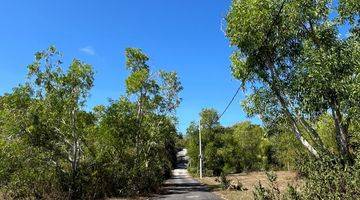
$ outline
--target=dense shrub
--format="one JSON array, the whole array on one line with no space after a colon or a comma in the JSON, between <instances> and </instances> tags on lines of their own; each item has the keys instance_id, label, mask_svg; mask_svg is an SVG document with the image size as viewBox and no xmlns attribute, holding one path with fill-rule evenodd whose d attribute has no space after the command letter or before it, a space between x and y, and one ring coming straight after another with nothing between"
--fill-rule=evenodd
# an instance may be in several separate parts
<instances>
[{"instance_id":1,"label":"dense shrub","mask_svg":"<svg viewBox=\"0 0 360 200\"><path fill-rule=\"evenodd\" d=\"M345 200L360 199L360 192L359 188L360 184L360 165L359 158L355 159L354 163L350 163L344 159L329 157L330 156L325 156L320 159L316 159L312 158L301 160L298 166L304 183L301 187L296 189L292 186L288 186L287 190L281 195L277 186L276 185L276 176L267 173L268 179L270 183L269 187L265 187L260 183L255 187L253 192L255 199L269 199L273 200L280 199L302 199L307 200L320 199L318 200L327 199L347 199Z\"/></svg>"},{"instance_id":2,"label":"dense shrub","mask_svg":"<svg viewBox=\"0 0 360 200\"><path fill-rule=\"evenodd\" d=\"M305 185L302 191L304 199L360 199L360 162L359 158L355 159L355 163L348 163L348 161L342 159L332 158L326 156L318 160L312 159L301 164L300 171L304 175Z\"/></svg>"},{"instance_id":3,"label":"dense shrub","mask_svg":"<svg viewBox=\"0 0 360 200\"><path fill-rule=\"evenodd\" d=\"M278 186L277 179L277 175L273 172L269 171L271 172L266 172L267 178L270 183L268 186L266 186L262 185L260 180L258 184L254 186L253 194L255 200L298 200L302 199L302 195L299 192L294 186L288 185L286 191L281 192Z\"/></svg>"}]
</instances>

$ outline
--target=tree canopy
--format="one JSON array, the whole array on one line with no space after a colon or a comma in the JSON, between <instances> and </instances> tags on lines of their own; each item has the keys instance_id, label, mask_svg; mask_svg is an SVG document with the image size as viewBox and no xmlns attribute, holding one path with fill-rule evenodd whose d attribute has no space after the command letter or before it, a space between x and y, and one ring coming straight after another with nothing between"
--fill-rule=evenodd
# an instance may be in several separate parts
<instances>
[{"instance_id":1,"label":"tree canopy","mask_svg":"<svg viewBox=\"0 0 360 200\"><path fill-rule=\"evenodd\" d=\"M358 86L359 62L359 9L355 1L339 1L338 5L335 1L316 1L310 0L292 1L254 0L248 1L234 0L227 16L227 35L232 46L237 48L231 57L233 76L242 81L243 85L251 88L253 92L244 103L249 115L259 114L265 123L269 125L282 115L289 121L292 131L301 143L316 157L328 153L319 134L314 127L314 123L323 113L330 113L334 122L337 144L341 156L350 157L355 147L348 141L355 133L349 131L349 127L357 118L359 110L357 103L359 99L357 95ZM351 23L345 36L339 35L339 29L345 27L347 22Z\"/></svg>"}]
</instances>

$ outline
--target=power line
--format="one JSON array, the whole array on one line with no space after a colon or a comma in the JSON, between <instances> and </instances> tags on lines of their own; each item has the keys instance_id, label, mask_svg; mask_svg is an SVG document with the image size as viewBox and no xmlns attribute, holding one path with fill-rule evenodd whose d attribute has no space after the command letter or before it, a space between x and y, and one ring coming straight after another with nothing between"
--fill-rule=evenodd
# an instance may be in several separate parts
<instances>
[{"instance_id":1,"label":"power line","mask_svg":"<svg viewBox=\"0 0 360 200\"><path fill-rule=\"evenodd\" d=\"M202 162L203 157L202 153L201 136L201 120L200 118L199 125L199 169L200 167L199 171L200 179L202 179L202 167L203 169ZM232 98L223 111L219 116L214 118L213 122L220 120L220 119L226 112L232 103L235 99L241 88L241 86L239 86Z\"/></svg>"},{"instance_id":2,"label":"power line","mask_svg":"<svg viewBox=\"0 0 360 200\"><path fill-rule=\"evenodd\" d=\"M230 106L235 99L239 92L241 88L241 86L239 86L232 98L223 111L217 118L217 119L213 121L216 121L221 120L219 119L223 116Z\"/></svg>"},{"instance_id":3,"label":"power line","mask_svg":"<svg viewBox=\"0 0 360 200\"><path fill-rule=\"evenodd\" d=\"M286 2L286 0L284 0L280 6L279 10L276 16L274 17L273 22L271 25L271 26L266 34L266 37L263 43L266 43L269 37L269 35L271 32L272 27L275 26L276 21L279 16L280 16L282 9L283 9ZM225 113L228 109L229 107L232 103L239 92L241 88L241 86L239 86L232 98L230 102L228 104L224 110L219 116L220 117L215 118L214 121L214 122L220 120L220 119ZM255 54L255 51L254 52Z\"/></svg>"}]
</instances>

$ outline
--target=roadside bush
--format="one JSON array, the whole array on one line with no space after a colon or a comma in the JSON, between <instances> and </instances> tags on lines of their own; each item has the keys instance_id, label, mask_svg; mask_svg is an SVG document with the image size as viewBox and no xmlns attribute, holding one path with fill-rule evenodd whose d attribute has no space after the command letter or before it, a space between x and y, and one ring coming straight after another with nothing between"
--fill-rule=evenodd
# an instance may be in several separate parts
<instances>
[{"instance_id":1,"label":"roadside bush","mask_svg":"<svg viewBox=\"0 0 360 200\"><path fill-rule=\"evenodd\" d=\"M67 194L62 191L59 177L60 173L52 163L46 161L48 155L39 151L39 149L23 146L18 143L10 143L1 145L0 151L7 152L1 155L0 162L0 184L1 188L0 193L3 193L4 197L8 199L25 199L29 198L42 199L63 199Z\"/></svg>"},{"instance_id":2,"label":"roadside bush","mask_svg":"<svg viewBox=\"0 0 360 200\"><path fill-rule=\"evenodd\" d=\"M288 185L287 188L286 192L283 195L283 199L286 200L301 200L302 198L301 194L297 190L296 188L290 185Z\"/></svg>"},{"instance_id":3,"label":"roadside bush","mask_svg":"<svg viewBox=\"0 0 360 200\"><path fill-rule=\"evenodd\" d=\"M225 173L222 173L220 176L220 185L222 189L228 189L230 186L230 181L227 177Z\"/></svg>"},{"instance_id":4,"label":"roadside bush","mask_svg":"<svg viewBox=\"0 0 360 200\"><path fill-rule=\"evenodd\" d=\"M255 186L253 191L254 199L257 200L271 200L275 199L275 194L271 193L271 190L263 186L259 180L259 183Z\"/></svg>"},{"instance_id":5,"label":"roadside bush","mask_svg":"<svg viewBox=\"0 0 360 200\"><path fill-rule=\"evenodd\" d=\"M300 165L300 171L303 175L305 180L305 185L302 191L303 195L305 199L360 199L360 162L359 158L355 159L355 164L346 162L348 161L336 158L324 157L318 160L311 160L307 162Z\"/></svg>"},{"instance_id":6,"label":"roadside bush","mask_svg":"<svg viewBox=\"0 0 360 200\"><path fill-rule=\"evenodd\" d=\"M267 178L269 180L270 184L269 183L269 188L264 187L259 180L259 184L254 187L253 195L254 193L254 199L259 200L277 200L281 198L279 189L276 182L277 178L277 175L273 172L266 172Z\"/></svg>"},{"instance_id":7,"label":"roadside bush","mask_svg":"<svg viewBox=\"0 0 360 200\"><path fill-rule=\"evenodd\" d=\"M289 185L286 191L281 196L277 186L276 185L276 175L269 173L267 173L268 180L271 182L268 188L263 186L260 182L254 189L253 193L255 199L270 199L274 200L281 199L302 199L311 200L316 199L320 200L325 199L338 199L345 200L360 199L360 163L359 157L355 159L354 163L349 163L342 159L325 156L319 159L310 159L299 164L299 170L302 175L302 179L304 180L304 185L298 190L292 186Z\"/></svg>"},{"instance_id":8,"label":"roadside bush","mask_svg":"<svg viewBox=\"0 0 360 200\"><path fill-rule=\"evenodd\" d=\"M273 172L266 172L267 178L270 183L267 187L263 186L259 180L258 184L254 186L253 194L255 200L298 200L302 199L301 195L293 186L289 185L287 186L287 190L285 191L281 194L280 190L277 183L277 175Z\"/></svg>"},{"instance_id":9,"label":"roadside bush","mask_svg":"<svg viewBox=\"0 0 360 200\"><path fill-rule=\"evenodd\" d=\"M219 176L221 177L216 178L215 181L220 183L220 187L224 190L230 190L243 191L248 189L246 187L245 189L243 185L237 178L233 179L229 179L225 173L223 173Z\"/></svg>"}]
</instances>

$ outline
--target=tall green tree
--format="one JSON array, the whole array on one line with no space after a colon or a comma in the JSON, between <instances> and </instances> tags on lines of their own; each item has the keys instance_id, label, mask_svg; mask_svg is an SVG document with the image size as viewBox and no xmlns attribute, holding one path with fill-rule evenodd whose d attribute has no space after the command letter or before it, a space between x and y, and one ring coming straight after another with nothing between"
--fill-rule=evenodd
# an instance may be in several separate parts
<instances>
[{"instance_id":1,"label":"tall green tree","mask_svg":"<svg viewBox=\"0 0 360 200\"><path fill-rule=\"evenodd\" d=\"M352 1L339 1L338 5L333 1L318 1L308 0L294 1L290 0L278 1L269 0L265 1L255 0L248 1L234 0L227 16L227 35L232 46L237 48L231 57L233 76L242 81L244 87L249 86L253 92L245 103L247 110L250 115L260 114L266 124L282 115L286 117L296 138L316 157L329 153L312 122L316 120L320 114L330 112L334 121L336 141L341 157L351 157L351 148L349 144L350 133L348 127L355 120L359 109L355 102L359 100L356 93L359 83L357 77L359 73L359 47L358 24L355 22L359 15L358 6ZM353 22L346 36L339 38L339 30L349 20ZM334 13L339 13L338 17L330 17Z\"/></svg>"},{"instance_id":2,"label":"tall green tree","mask_svg":"<svg viewBox=\"0 0 360 200\"><path fill-rule=\"evenodd\" d=\"M77 198L82 189L77 185L79 176L79 170L81 162L84 158L82 153L85 147L84 140L86 133L86 127L92 124L91 117L83 111L84 107L89 91L93 84L93 71L91 66L76 59L71 62L67 71L63 71L61 55L53 46L45 50L35 53L35 62L28 66L28 80L25 85L18 88L11 94L5 95L2 108L2 118L12 113L23 120L20 125L15 118L6 120L9 125L16 129L9 129L1 132L3 138L10 146L27 149L35 154L29 155L29 159L37 160L39 162L29 165L30 169L21 165L12 172L14 178L18 176L17 172L24 170L31 170L44 169L48 168L52 175L56 182L66 189L68 198ZM45 186L38 186L40 190L34 189L33 195L40 197L48 192ZM13 152L13 156L21 158L20 152ZM2 129L7 129L6 124L2 123ZM41 172L37 171L34 175L39 177ZM23 187L28 189L33 188L29 185ZM15 102L11 102L11 99L19 99ZM20 195L25 195L26 192L20 192ZM27 177L30 179L38 179L35 177ZM7 107L14 103L11 109ZM27 161L19 161L20 163ZM45 176L43 179L49 178Z\"/></svg>"},{"instance_id":3,"label":"tall green tree","mask_svg":"<svg viewBox=\"0 0 360 200\"><path fill-rule=\"evenodd\" d=\"M153 72L147 63L149 59L140 49L134 48L129 48L125 50L126 62L126 67L130 73L125 81L126 85L126 94L118 100L111 102L110 106L103 108L99 115L99 127L93 136L93 141L97 138L101 140L98 145L94 145L94 150L97 155L99 164L105 167L110 173L110 181L105 188L114 188L107 192L110 196L123 195L130 195L149 192L157 188L166 177L170 176L171 169L176 163L176 153L175 143L177 138L175 110L180 104L179 92L183 89L176 72L164 72L166 71Z\"/></svg>"},{"instance_id":4,"label":"tall green tree","mask_svg":"<svg viewBox=\"0 0 360 200\"><path fill-rule=\"evenodd\" d=\"M137 149L143 148L144 143L143 143L142 139L146 133L142 126L143 122L145 116L152 113L156 115L173 118L175 109L179 106L180 100L178 94L182 89L181 84L175 72L168 72L162 71L151 73L150 68L147 63L149 58L139 49L133 48L129 48L125 50L126 56L126 68L130 70L130 74L126 81L127 94L129 98L134 100L137 105L137 116L136 116L138 125L136 143L139 147ZM161 117L155 126L157 129L165 123L165 122Z\"/></svg>"},{"instance_id":5,"label":"tall green tree","mask_svg":"<svg viewBox=\"0 0 360 200\"><path fill-rule=\"evenodd\" d=\"M189 126L187 127L186 132L186 144L187 154L189 157L189 164L188 169L191 173L198 174L199 172L199 126L195 122L191 122Z\"/></svg>"},{"instance_id":6,"label":"tall green tree","mask_svg":"<svg viewBox=\"0 0 360 200\"><path fill-rule=\"evenodd\" d=\"M93 85L94 73L91 66L78 60L74 59L66 72L62 72L60 53L53 47L48 48L50 49L36 53L36 58L34 63L29 66L29 85L32 85L35 94L34 99L38 101L40 106L43 110L38 117L42 117L39 119L39 123L48 122L49 128L53 130L52 142L57 146L58 150L67 157L60 158L71 163L71 183L69 189L69 196L71 197L76 194L78 189L75 184L82 154L81 152L84 147L83 138L85 133L81 126L81 109L83 109L89 92ZM40 131L35 132L40 134Z\"/></svg>"},{"instance_id":7,"label":"tall green tree","mask_svg":"<svg viewBox=\"0 0 360 200\"><path fill-rule=\"evenodd\" d=\"M219 154L219 150L223 144L221 138L224 132L224 128L220 125L218 112L215 109L209 108L203 109L200 113L200 128L202 139L202 143L204 158L203 157L204 167L205 170L210 170L208 173L211 175L220 175L224 164L223 159Z\"/></svg>"}]
</instances>

